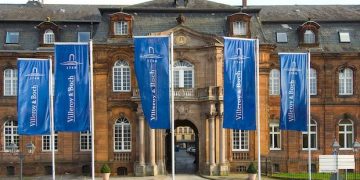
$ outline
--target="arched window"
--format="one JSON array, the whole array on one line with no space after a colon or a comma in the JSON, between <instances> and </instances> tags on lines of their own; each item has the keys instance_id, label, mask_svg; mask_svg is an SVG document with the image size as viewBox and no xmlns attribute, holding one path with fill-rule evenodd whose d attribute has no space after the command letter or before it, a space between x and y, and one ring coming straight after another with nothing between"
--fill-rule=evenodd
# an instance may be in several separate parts
<instances>
[{"instance_id":1,"label":"arched window","mask_svg":"<svg viewBox=\"0 0 360 180\"><path fill-rule=\"evenodd\" d=\"M339 75L339 95L352 95L353 93L353 71L350 69L348 68L344 68L346 69L340 70Z\"/></svg>"},{"instance_id":2,"label":"arched window","mask_svg":"<svg viewBox=\"0 0 360 180\"><path fill-rule=\"evenodd\" d=\"M3 83L4 89L4 96L16 96L17 94L17 69L5 69L4 72L4 85Z\"/></svg>"},{"instance_id":3,"label":"arched window","mask_svg":"<svg viewBox=\"0 0 360 180\"><path fill-rule=\"evenodd\" d=\"M341 120L339 124L339 143L341 147L341 148L348 149L352 148L353 144L353 125L352 121L348 120Z\"/></svg>"},{"instance_id":4,"label":"arched window","mask_svg":"<svg viewBox=\"0 0 360 180\"><path fill-rule=\"evenodd\" d=\"M10 121L6 121L4 125L4 150L8 150L10 145L11 144L13 143L17 145L18 148L19 146L19 140L18 129L18 125L17 121L16 121L8 120Z\"/></svg>"},{"instance_id":5,"label":"arched window","mask_svg":"<svg viewBox=\"0 0 360 180\"><path fill-rule=\"evenodd\" d=\"M50 29L46 29L48 30L45 30L43 37L43 43L46 44L53 44L55 41L55 36L54 32Z\"/></svg>"},{"instance_id":6,"label":"arched window","mask_svg":"<svg viewBox=\"0 0 360 180\"><path fill-rule=\"evenodd\" d=\"M311 68L310 71L310 95L316 95L317 93L317 73L315 69Z\"/></svg>"},{"instance_id":7,"label":"arched window","mask_svg":"<svg viewBox=\"0 0 360 180\"><path fill-rule=\"evenodd\" d=\"M243 130L233 130L233 137L232 150L235 151L248 151L249 149L249 131Z\"/></svg>"},{"instance_id":8,"label":"arched window","mask_svg":"<svg viewBox=\"0 0 360 180\"><path fill-rule=\"evenodd\" d=\"M233 22L233 34L236 35L246 35L247 33L247 22L241 21L237 21Z\"/></svg>"},{"instance_id":9,"label":"arched window","mask_svg":"<svg viewBox=\"0 0 360 180\"><path fill-rule=\"evenodd\" d=\"M186 61L182 61L182 60L174 63L174 87L177 88L193 88L194 86L194 66L190 63Z\"/></svg>"},{"instance_id":10,"label":"arched window","mask_svg":"<svg viewBox=\"0 0 360 180\"><path fill-rule=\"evenodd\" d=\"M317 125L316 121L312 120L310 122L310 139L311 149L317 149ZM304 131L306 132L302 132L302 143L303 141L302 146L303 150L308 149L308 131Z\"/></svg>"},{"instance_id":11,"label":"arched window","mask_svg":"<svg viewBox=\"0 0 360 180\"><path fill-rule=\"evenodd\" d=\"M127 152L131 151L131 126L129 122L126 118L122 117L121 117L115 122L114 127L114 135L113 133L114 141L114 151L121 152Z\"/></svg>"},{"instance_id":12,"label":"arched window","mask_svg":"<svg viewBox=\"0 0 360 180\"><path fill-rule=\"evenodd\" d=\"M279 123L270 123L270 150L281 150L281 132L279 127Z\"/></svg>"},{"instance_id":13,"label":"arched window","mask_svg":"<svg viewBox=\"0 0 360 180\"><path fill-rule=\"evenodd\" d=\"M121 60L117 61L116 61L113 67L113 91L116 92L126 92L130 91L131 85L130 78L131 80L130 67L127 61Z\"/></svg>"},{"instance_id":14,"label":"arched window","mask_svg":"<svg viewBox=\"0 0 360 180\"><path fill-rule=\"evenodd\" d=\"M307 44L314 44L315 42L315 36L314 32L310 30L306 30L304 33L304 43Z\"/></svg>"},{"instance_id":15,"label":"arched window","mask_svg":"<svg viewBox=\"0 0 360 180\"><path fill-rule=\"evenodd\" d=\"M269 84L269 94L272 95L279 95L280 93L280 71L277 69L273 69L270 71Z\"/></svg>"}]
</instances>

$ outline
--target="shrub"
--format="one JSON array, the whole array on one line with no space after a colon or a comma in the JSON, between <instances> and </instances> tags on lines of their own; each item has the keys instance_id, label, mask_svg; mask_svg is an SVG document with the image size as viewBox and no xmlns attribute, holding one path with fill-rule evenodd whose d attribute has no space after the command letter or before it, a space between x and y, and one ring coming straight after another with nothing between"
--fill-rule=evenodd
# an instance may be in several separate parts
<instances>
[{"instance_id":1,"label":"shrub","mask_svg":"<svg viewBox=\"0 0 360 180\"><path fill-rule=\"evenodd\" d=\"M256 174L257 173L257 169L253 163L254 162L251 162L247 169L247 173L252 174Z\"/></svg>"},{"instance_id":2,"label":"shrub","mask_svg":"<svg viewBox=\"0 0 360 180\"><path fill-rule=\"evenodd\" d=\"M101 171L100 169L101 173L110 173L111 171L110 167L106 164L105 164L101 167Z\"/></svg>"}]
</instances>

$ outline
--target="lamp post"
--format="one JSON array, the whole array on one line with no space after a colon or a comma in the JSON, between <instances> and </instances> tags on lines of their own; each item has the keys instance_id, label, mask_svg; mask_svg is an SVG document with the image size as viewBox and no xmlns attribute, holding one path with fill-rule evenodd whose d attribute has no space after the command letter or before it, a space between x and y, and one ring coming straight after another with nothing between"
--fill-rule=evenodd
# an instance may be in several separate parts
<instances>
[{"instance_id":1,"label":"lamp post","mask_svg":"<svg viewBox=\"0 0 360 180\"><path fill-rule=\"evenodd\" d=\"M338 161L338 157L339 153L340 145L335 138L334 141L332 145L333 151L335 153L336 157L336 168L337 180L339 180L339 176Z\"/></svg>"},{"instance_id":2,"label":"lamp post","mask_svg":"<svg viewBox=\"0 0 360 180\"><path fill-rule=\"evenodd\" d=\"M20 161L20 179L23 180L23 161L25 156L21 151L17 151L19 150L18 146L14 143L12 143L8 146L8 150L13 154L17 152L18 152L18 154ZM26 148L28 153L30 154L34 154L32 153L34 152L36 147L35 146L31 141L30 143L26 144Z\"/></svg>"},{"instance_id":3,"label":"lamp post","mask_svg":"<svg viewBox=\"0 0 360 180\"><path fill-rule=\"evenodd\" d=\"M355 156L354 155L355 160L354 158L355 162L355 180L356 178L356 157L357 153L360 149L360 144L356 139L355 142L353 144L353 149Z\"/></svg>"}]
</instances>

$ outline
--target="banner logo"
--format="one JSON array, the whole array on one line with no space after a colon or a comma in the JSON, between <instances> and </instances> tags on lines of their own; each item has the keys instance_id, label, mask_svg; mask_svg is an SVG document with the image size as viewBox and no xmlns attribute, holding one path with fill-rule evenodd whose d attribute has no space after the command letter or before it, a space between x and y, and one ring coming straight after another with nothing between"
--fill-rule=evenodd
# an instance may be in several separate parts
<instances>
[{"instance_id":1,"label":"banner logo","mask_svg":"<svg viewBox=\"0 0 360 180\"><path fill-rule=\"evenodd\" d=\"M68 61L66 61L59 64L66 66L67 69L77 69L77 66L81 64L83 64L78 62L77 62L75 58L75 54L69 54L69 56Z\"/></svg>"},{"instance_id":2,"label":"banner logo","mask_svg":"<svg viewBox=\"0 0 360 180\"><path fill-rule=\"evenodd\" d=\"M25 76L30 78L31 79L35 79L37 80L41 77L45 75L43 74L38 73L38 68L37 67L33 67L32 72L28 74L25 75Z\"/></svg>"}]
</instances>

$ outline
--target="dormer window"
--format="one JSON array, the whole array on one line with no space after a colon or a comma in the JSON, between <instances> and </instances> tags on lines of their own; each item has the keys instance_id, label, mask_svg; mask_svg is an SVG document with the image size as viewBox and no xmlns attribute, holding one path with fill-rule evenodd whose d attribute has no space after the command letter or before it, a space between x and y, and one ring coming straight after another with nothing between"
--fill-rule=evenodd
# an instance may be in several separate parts
<instances>
[{"instance_id":1,"label":"dormer window","mask_svg":"<svg viewBox=\"0 0 360 180\"><path fill-rule=\"evenodd\" d=\"M119 12L110 15L110 20L109 37L112 38L116 38L121 37L119 38L126 37L124 38L132 37L132 23L133 17L129 14L121 12Z\"/></svg>"},{"instance_id":2,"label":"dormer window","mask_svg":"<svg viewBox=\"0 0 360 180\"><path fill-rule=\"evenodd\" d=\"M247 14L243 13L236 13L227 17L228 28L228 32L229 36L232 36L249 38L251 37L250 26L250 22L251 16Z\"/></svg>"},{"instance_id":3,"label":"dormer window","mask_svg":"<svg viewBox=\"0 0 360 180\"><path fill-rule=\"evenodd\" d=\"M304 34L304 43L307 44L314 44L315 42L315 33L314 35L313 31L309 30L306 30Z\"/></svg>"},{"instance_id":4,"label":"dormer window","mask_svg":"<svg viewBox=\"0 0 360 180\"><path fill-rule=\"evenodd\" d=\"M319 39L318 37L320 25L317 23L313 21L308 21L298 27L297 32L298 30L299 40L299 45L302 46L311 47L320 45L319 44Z\"/></svg>"},{"instance_id":5,"label":"dormer window","mask_svg":"<svg viewBox=\"0 0 360 180\"><path fill-rule=\"evenodd\" d=\"M55 41L55 36L54 32L50 29L48 29L44 32L43 39L43 43L46 44L53 44Z\"/></svg>"}]
</instances>

